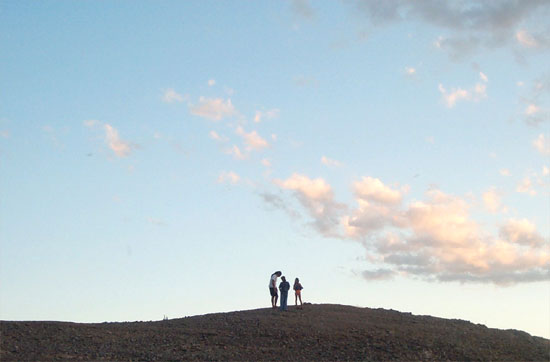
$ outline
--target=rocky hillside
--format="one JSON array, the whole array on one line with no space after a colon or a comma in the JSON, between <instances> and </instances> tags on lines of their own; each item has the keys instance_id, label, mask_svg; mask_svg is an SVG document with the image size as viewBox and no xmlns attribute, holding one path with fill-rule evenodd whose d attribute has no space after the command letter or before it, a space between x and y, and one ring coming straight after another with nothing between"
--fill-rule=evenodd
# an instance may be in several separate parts
<instances>
[{"instance_id":1,"label":"rocky hillside","mask_svg":"<svg viewBox=\"0 0 550 362\"><path fill-rule=\"evenodd\" d=\"M413 315L396 311L321 304L317 305L306 305L300 310L293 307L286 313L272 308L204 315L164 321L146 322L85 324L54 322L1 322L0 361L35 361L68 359L99 360L167 361L174 360L313 360L317 361L370 360L448 360L511 361L550 361L550 341L520 331L491 329L465 321Z\"/></svg>"}]
</instances>

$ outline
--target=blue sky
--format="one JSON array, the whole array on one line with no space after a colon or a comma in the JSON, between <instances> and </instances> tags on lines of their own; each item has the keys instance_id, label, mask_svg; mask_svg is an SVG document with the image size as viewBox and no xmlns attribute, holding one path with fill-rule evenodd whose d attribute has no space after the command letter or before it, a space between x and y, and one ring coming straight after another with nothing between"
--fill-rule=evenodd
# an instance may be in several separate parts
<instances>
[{"instance_id":1,"label":"blue sky","mask_svg":"<svg viewBox=\"0 0 550 362\"><path fill-rule=\"evenodd\" d=\"M2 1L0 16L0 72L3 88L0 105L0 318L14 320L63 320L87 322L156 319L269 306L268 278L275 269L302 281L305 301L382 308L470 320L490 327L519 329L550 338L550 126L550 27L547 1L352 2L311 2L299 0L274 2L168 1Z\"/></svg>"}]
</instances>

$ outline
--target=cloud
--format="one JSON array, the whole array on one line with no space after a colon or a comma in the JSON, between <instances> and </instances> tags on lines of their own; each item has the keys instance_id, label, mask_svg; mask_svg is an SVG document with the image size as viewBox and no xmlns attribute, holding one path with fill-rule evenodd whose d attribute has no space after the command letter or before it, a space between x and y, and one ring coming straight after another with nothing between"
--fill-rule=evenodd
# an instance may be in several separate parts
<instances>
[{"instance_id":1,"label":"cloud","mask_svg":"<svg viewBox=\"0 0 550 362\"><path fill-rule=\"evenodd\" d=\"M172 103L176 102L178 103L183 102L186 98L186 97L178 93L174 90L174 89L170 88L165 90L163 95L162 98L163 102L168 103Z\"/></svg>"},{"instance_id":2,"label":"cloud","mask_svg":"<svg viewBox=\"0 0 550 362\"><path fill-rule=\"evenodd\" d=\"M520 193L527 193L532 196L536 195L536 192L533 187L530 177L527 176L520 182L516 188L516 191Z\"/></svg>"},{"instance_id":3,"label":"cloud","mask_svg":"<svg viewBox=\"0 0 550 362\"><path fill-rule=\"evenodd\" d=\"M523 29L516 32L516 38L518 42L522 45L530 48L537 47L538 45L537 41L525 30Z\"/></svg>"},{"instance_id":4,"label":"cloud","mask_svg":"<svg viewBox=\"0 0 550 362\"><path fill-rule=\"evenodd\" d=\"M353 185L354 193L359 199L376 202L384 204L397 204L401 202L402 194L400 191L392 189L382 183L382 181L376 178L368 177L363 177L361 181L355 182Z\"/></svg>"},{"instance_id":5,"label":"cloud","mask_svg":"<svg viewBox=\"0 0 550 362\"><path fill-rule=\"evenodd\" d=\"M130 154L132 150L132 146L128 142L124 141L119 137L118 132L115 128L108 124L105 124L104 126L106 141L110 149L114 152L117 157L126 157Z\"/></svg>"},{"instance_id":6,"label":"cloud","mask_svg":"<svg viewBox=\"0 0 550 362\"><path fill-rule=\"evenodd\" d=\"M100 121L94 120L87 120L83 122L85 127L90 128L94 128L100 125L105 133L105 141L108 147L114 152L116 156L121 158L129 156L133 149L137 148L137 146L121 139L118 133L118 130L109 124Z\"/></svg>"},{"instance_id":7,"label":"cloud","mask_svg":"<svg viewBox=\"0 0 550 362\"><path fill-rule=\"evenodd\" d=\"M208 80L208 86L214 86L216 83L217 82L213 79L209 79L211 80Z\"/></svg>"},{"instance_id":8,"label":"cloud","mask_svg":"<svg viewBox=\"0 0 550 362\"><path fill-rule=\"evenodd\" d=\"M378 270L369 271L371 270L366 270L361 273L361 276L367 280L371 281L376 280L388 280L393 278L397 273L394 271L390 269L376 269Z\"/></svg>"},{"instance_id":9,"label":"cloud","mask_svg":"<svg viewBox=\"0 0 550 362\"><path fill-rule=\"evenodd\" d=\"M240 125L235 132L242 137L246 146L247 151L258 150L264 149L269 146L269 143L264 139L255 131L249 132L250 133L245 132L243 128Z\"/></svg>"},{"instance_id":10,"label":"cloud","mask_svg":"<svg viewBox=\"0 0 550 362\"><path fill-rule=\"evenodd\" d=\"M461 88L454 88L449 91L440 84L438 85L439 90L442 95L444 102L448 108L453 108L457 102L463 100L476 102L482 99L487 97L486 89L487 87L485 83L489 80L486 75L480 72L480 77L484 83L477 82L475 86L468 90L465 90Z\"/></svg>"},{"instance_id":11,"label":"cloud","mask_svg":"<svg viewBox=\"0 0 550 362\"><path fill-rule=\"evenodd\" d=\"M543 155L550 155L550 142L546 139L544 134L541 133L532 143L533 145L537 150L539 152Z\"/></svg>"},{"instance_id":12,"label":"cloud","mask_svg":"<svg viewBox=\"0 0 550 362\"><path fill-rule=\"evenodd\" d=\"M237 184L240 180L240 176L234 172L233 171L229 171L229 172L225 171L221 172L217 179L218 183L226 183Z\"/></svg>"},{"instance_id":13,"label":"cloud","mask_svg":"<svg viewBox=\"0 0 550 362\"><path fill-rule=\"evenodd\" d=\"M286 180L275 179L274 183L282 189L293 191L294 195L300 203L307 211L313 219L312 226L323 235L329 237L339 236L340 213L342 212L343 205L334 200L332 189L330 185L322 178L312 179L304 175L295 173Z\"/></svg>"},{"instance_id":14,"label":"cloud","mask_svg":"<svg viewBox=\"0 0 550 362\"><path fill-rule=\"evenodd\" d=\"M210 99L211 98L200 97L198 105L190 105L190 110L191 114L211 120L218 121L226 117L232 116L236 114L236 111L230 99L225 100L220 98Z\"/></svg>"},{"instance_id":15,"label":"cloud","mask_svg":"<svg viewBox=\"0 0 550 362\"><path fill-rule=\"evenodd\" d=\"M511 174L509 170L510 169L503 169L499 170L500 175L505 176L510 176Z\"/></svg>"},{"instance_id":16,"label":"cloud","mask_svg":"<svg viewBox=\"0 0 550 362\"><path fill-rule=\"evenodd\" d=\"M485 207L489 212L494 213L498 212L501 206L501 197L499 193L494 189L496 188L491 188L491 189L485 192L482 196L483 202Z\"/></svg>"},{"instance_id":17,"label":"cloud","mask_svg":"<svg viewBox=\"0 0 550 362\"><path fill-rule=\"evenodd\" d=\"M405 74L409 76L415 76L417 74L417 70L413 67L405 67Z\"/></svg>"},{"instance_id":18,"label":"cloud","mask_svg":"<svg viewBox=\"0 0 550 362\"><path fill-rule=\"evenodd\" d=\"M213 130L209 132L209 137L213 139L220 142L224 142L228 140L227 137L223 136L221 136L216 132Z\"/></svg>"},{"instance_id":19,"label":"cloud","mask_svg":"<svg viewBox=\"0 0 550 362\"><path fill-rule=\"evenodd\" d=\"M519 26L531 20L533 24L545 24L545 17L547 13L542 8L548 9L549 3L544 1L536 0L529 0L519 1L515 0L485 1L478 2L468 1L447 1L431 0L417 1L397 0L389 2L382 2L375 0L364 0L356 3L360 11L366 15L373 25L380 26L400 22L422 22L430 25L446 33L447 37L440 37L437 42L438 47L448 53L451 58L460 59L482 50L506 47L516 42L527 39L527 33L516 32Z\"/></svg>"},{"instance_id":20,"label":"cloud","mask_svg":"<svg viewBox=\"0 0 550 362\"><path fill-rule=\"evenodd\" d=\"M479 74L482 81L484 82L488 82L488 77L482 72L479 73Z\"/></svg>"},{"instance_id":21,"label":"cloud","mask_svg":"<svg viewBox=\"0 0 550 362\"><path fill-rule=\"evenodd\" d=\"M262 120L267 119L273 119L278 117L279 113L279 109L270 109L272 110L262 111L256 111L254 119L255 124L256 123L260 123Z\"/></svg>"},{"instance_id":22,"label":"cloud","mask_svg":"<svg viewBox=\"0 0 550 362\"><path fill-rule=\"evenodd\" d=\"M262 165L266 167L271 167L271 163L269 159L264 158L264 159L261 160Z\"/></svg>"},{"instance_id":23,"label":"cloud","mask_svg":"<svg viewBox=\"0 0 550 362\"><path fill-rule=\"evenodd\" d=\"M322 156L321 158L321 162L325 165L329 167L337 167L341 166L341 163L339 161L328 158L326 156Z\"/></svg>"},{"instance_id":24,"label":"cloud","mask_svg":"<svg viewBox=\"0 0 550 362\"><path fill-rule=\"evenodd\" d=\"M535 247L540 247L544 245L544 240L536 231L536 227L533 223L526 219L509 219L500 229L500 236L505 240L511 243L515 243L528 246Z\"/></svg>"},{"instance_id":25,"label":"cloud","mask_svg":"<svg viewBox=\"0 0 550 362\"><path fill-rule=\"evenodd\" d=\"M540 112L541 111L540 107L539 107L534 104L530 104L526 107L525 112L525 114L529 116L533 115Z\"/></svg>"},{"instance_id":26,"label":"cloud","mask_svg":"<svg viewBox=\"0 0 550 362\"><path fill-rule=\"evenodd\" d=\"M233 146L225 151L226 154L232 155L235 159L242 160L247 158L247 155L242 152L238 146L234 145Z\"/></svg>"},{"instance_id":27,"label":"cloud","mask_svg":"<svg viewBox=\"0 0 550 362\"><path fill-rule=\"evenodd\" d=\"M151 224L157 226L166 226L167 224L161 220L149 217L148 216L147 221Z\"/></svg>"},{"instance_id":28,"label":"cloud","mask_svg":"<svg viewBox=\"0 0 550 362\"><path fill-rule=\"evenodd\" d=\"M307 19L311 19L315 17L315 12L311 6L309 0L291 0L291 6L294 13L297 14L302 17Z\"/></svg>"}]
</instances>

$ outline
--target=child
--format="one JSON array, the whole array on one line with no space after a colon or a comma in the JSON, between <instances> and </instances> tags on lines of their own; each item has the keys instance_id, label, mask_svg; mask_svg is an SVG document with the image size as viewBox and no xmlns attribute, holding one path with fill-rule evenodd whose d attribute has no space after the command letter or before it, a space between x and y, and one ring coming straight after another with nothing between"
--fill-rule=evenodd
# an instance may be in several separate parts
<instances>
[{"instance_id":1,"label":"child","mask_svg":"<svg viewBox=\"0 0 550 362\"><path fill-rule=\"evenodd\" d=\"M300 301L300 309L302 308L302 304L301 291L303 288L300 282L299 283L299 278L296 278L294 284L293 288L295 292L295 303L296 307L297 305L298 298Z\"/></svg>"},{"instance_id":2,"label":"child","mask_svg":"<svg viewBox=\"0 0 550 362\"><path fill-rule=\"evenodd\" d=\"M288 290L290 289L290 285L286 280L285 276L281 276L282 281L279 286L279 290L281 291L280 308L281 311L287 311L287 306Z\"/></svg>"}]
</instances>

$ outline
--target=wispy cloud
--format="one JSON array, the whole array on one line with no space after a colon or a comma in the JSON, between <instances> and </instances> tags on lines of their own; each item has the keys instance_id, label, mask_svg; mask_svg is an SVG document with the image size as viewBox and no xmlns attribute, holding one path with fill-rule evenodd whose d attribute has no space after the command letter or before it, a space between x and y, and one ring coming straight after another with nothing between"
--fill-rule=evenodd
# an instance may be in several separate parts
<instances>
[{"instance_id":1,"label":"wispy cloud","mask_svg":"<svg viewBox=\"0 0 550 362\"><path fill-rule=\"evenodd\" d=\"M174 89L170 88L165 90L163 95L162 98L163 102L168 103L178 103L183 102L185 101L187 97L177 93Z\"/></svg>"},{"instance_id":2,"label":"wispy cloud","mask_svg":"<svg viewBox=\"0 0 550 362\"><path fill-rule=\"evenodd\" d=\"M529 176L524 177L521 182L517 185L516 190L517 192L522 193L526 193L532 196L536 195L537 193L534 189L534 187Z\"/></svg>"},{"instance_id":3,"label":"wispy cloud","mask_svg":"<svg viewBox=\"0 0 550 362\"><path fill-rule=\"evenodd\" d=\"M339 167L341 166L341 162L333 159L331 159L325 156L322 156L321 159L321 163L329 167Z\"/></svg>"},{"instance_id":4,"label":"wispy cloud","mask_svg":"<svg viewBox=\"0 0 550 362\"><path fill-rule=\"evenodd\" d=\"M501 207L501 196L499 192L498 193L494 187L483 193L482 197L484 205L487 210L492 213L495 213L499 211Z\"/></svg>"},{"instance_id":5,"label":"wispy cloud","mask_svg":"<svg viewBox=\"0 0 550 362\"><path fill-rule=\"evenodd\" d=\"M256 111L255 115L254 120L255 123L259 123L264 120L267 120L277 118L279 114L279 109L270 109L272 110L262 111Z\"/></svg>"},{"instance_id":6,"label":"wispy cloud","mask_svg":"<svg viewBox=\"0 0 550 362\"><path fill-rule=\"evenodd\" d=\"M217 179L218 183L225 183L236 184L241 180L240 176L236 173L232 171L228 172L224 171L222 172L221 172Z\"/></svg>"},{"instance_id":7,"label":"wispy cloud","mask_svg":"<svg viewBox=\"0 0 550 362\"><path fill-rule=\"evenodd\" d=\"M191 114L211 120L218 121L226 117L232 116L236 114L236 111L230 99L225 100L221 98L217 98L213 99L209 98L201 97L200 96L198 104L194 105L190 105L190 110Z\"/></svg>"},{"instance_id":8,"label":"wispy cloud","mask_svg":"<svg viewBox=\"0 0 550 362\"><path fill-rule=\"evenodd\" d=\"M543 155L550 155L550 140L547 140L544 134L540 133L538 136L532 143L536 150L542 154Z\"/></svg>"},{"instance_id":9,"label":"wispy cloud","mask_svg":"<svg viewBox=\"0 0 550 362\"><path fill-rule=\"evenodd\" d=\"M118 132L115 128L108 124L105 124L104 126L106 141L110 149L114 152L116 156L121 157L127 157L131 153L132 149L131 144L123 140L119 137Z\"/></svg>"}]
</instances>

